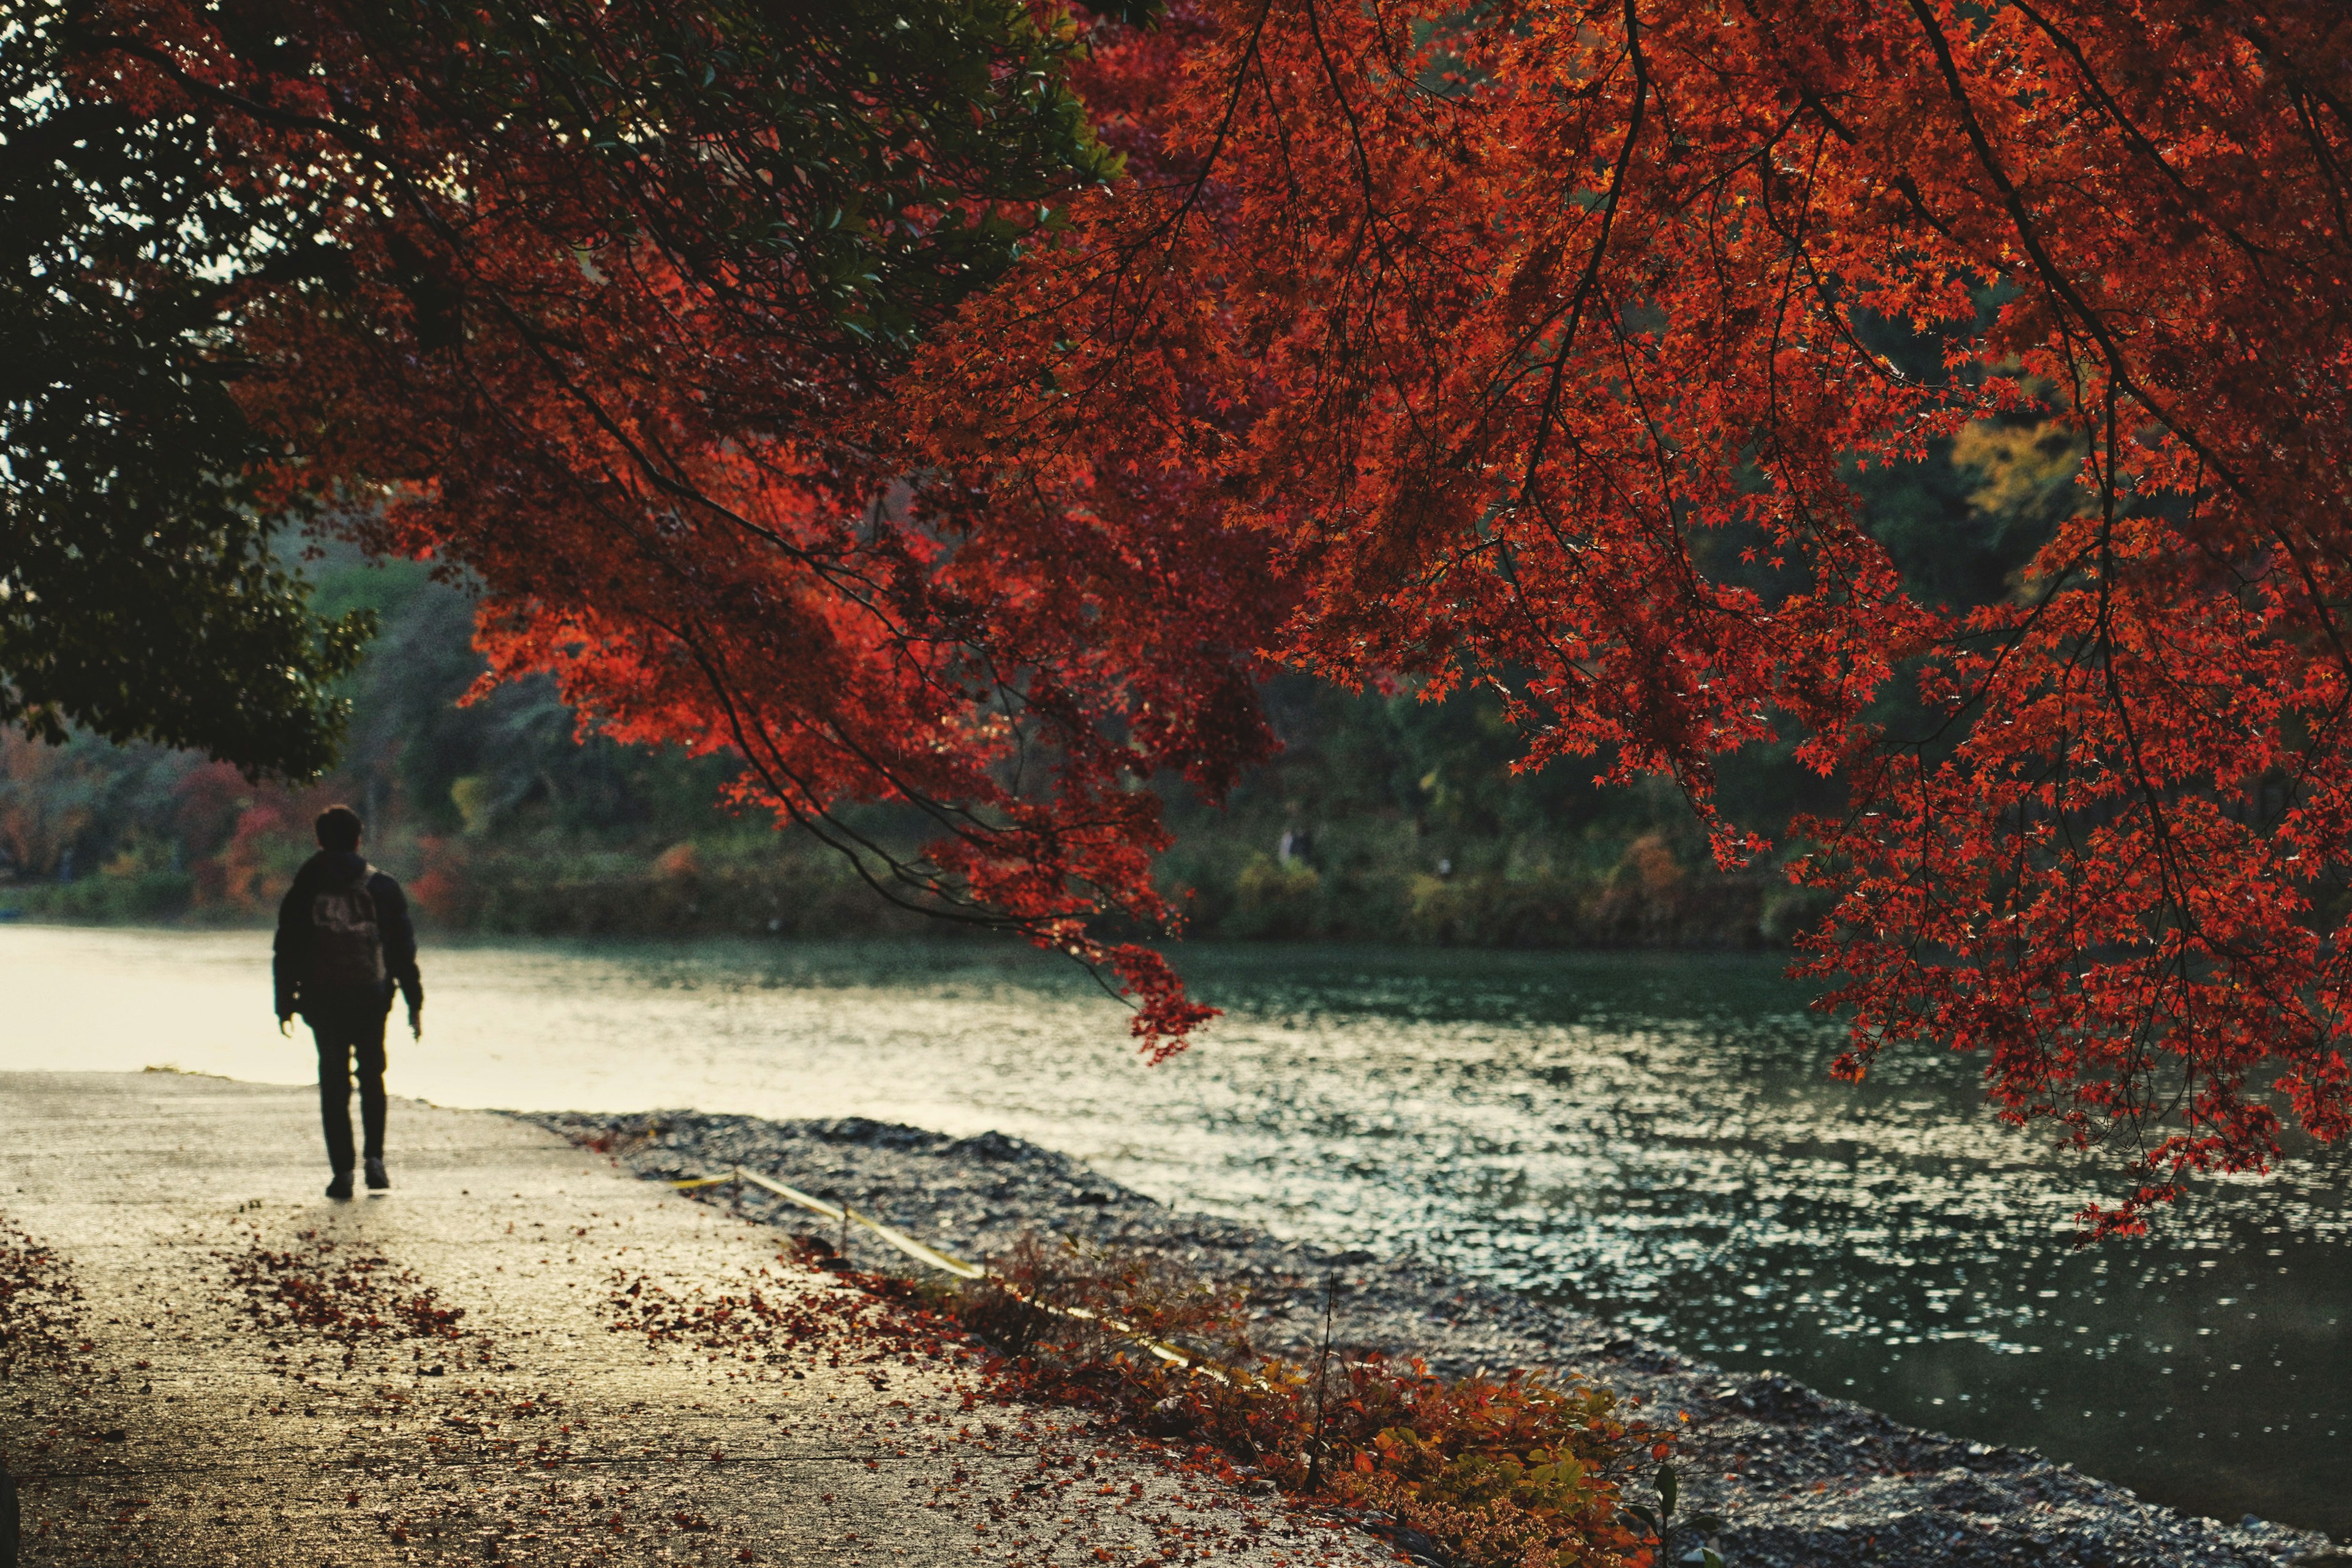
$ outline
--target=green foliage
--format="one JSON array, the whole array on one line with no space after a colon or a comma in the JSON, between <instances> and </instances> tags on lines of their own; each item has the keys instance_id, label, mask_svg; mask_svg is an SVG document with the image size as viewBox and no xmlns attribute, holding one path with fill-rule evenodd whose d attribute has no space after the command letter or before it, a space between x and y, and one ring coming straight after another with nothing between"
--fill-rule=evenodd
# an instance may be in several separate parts
<instances>
[{"instance_id":1,"label":"green foliage","mask_svg":"<svg viewBox=\"0 0 2352 1568\"><path fill-rule=\"evenodd\" d=\"M672 752L624 747L598 736L577 737L574 717L544 677L503 684L467 702L486 665L472 647L473 599L463 584L440 580L417 563L369 563L341 553L327 559L315 602L331 610L363 606L383 618L379 642L346 688L352 703L350 755L334 781L366 817L424 837L457 837L475 845L550 836L594 841L610 836L684 837L712 829L711 806L719 786L734 771L723 757L692 761Z\"/></svg>"},{"instance_id":2,"label":"green foliage","mask_svg":"<svg viewBox=\"0 0 2352 1568\"><path fill-rule=\"evenodd\" d=\"M1876 533L1923 599L1961 606L1995 602L2011 594L2017 572L2063 520L2084 502L2076 479L2084 454L2080 439L2054 426L2021 418L1968 426L1956 439L1937 438L1927 461L1849 476L1865 502Z\"/></svg>"},{"instance_id":3,"label":"green foliage","mask_svg":"<svg viewBox=\"0 0 2352 1568\"><path fill-rule=\"evenodd\" d=\"M1992 603L2010 595L2019 571L2066 515L2082 506L2084 493L2078 482L2084 449L2078 437L2021 413L1969 426L1958 438L1937 437L1920 461L1850 471L1846 477L1861 502L1864 520L1900 568L1909 590L1925 601L1961 607ZM1984 331L2012 290L2003 284L1977 290L1978 318L1958 336L1925 334L1863 311L1857 323L1868 346L1917 382L1940 382L1949 374L1944 358L1947 348Z\"/></svg>"},{"instance_id":4,"label":"green foliage","mask_svg":"<svg viewBox=\"0 0 2352 1568\"><path fill-rule=\"evenodd\" d=\"M314 558L313 614L378 617L383 632L334 693L351 704L350 744L343 766L302 791L242 778L234 769L152 743L115 744L81 731L57 747L0 736L0 880L14 873L0 905L45 918L127 921L184 915L247 920L267 913L310 846L310 817L329 799L349 800L368 822L368 854L408 881L426 917L446 929L576 935L705 931L793 935L918 928L921 917L879 908L845 863L812 841L726 816L715 808L730 763L575 734L574 718L543 678L506 684L463 703L485 666L470 644L473 602L466 589L414 563L370 564L346 550ZM868 824L887 832L887 813Z\"/></svg>"},{"instance_id":5,"label":"green foliage","mask_svg":"<svg viewBox=\"0 0 2352 1568\"><path fill-rule=\"evenodd\" d=\"M226 321L224 277L267 251L280 269L305 264L265 231L268 202L231 200L215 188L209 140L202 122L71 100L56 90L68 15L46 0L0 0L0 721L55 743L75 724L118 742L142 737L204 752L250 771L308 779L331 762L345 711L331 684L355 665L369 626L364 615L321 619L307 610L302 585L276 561L246 473L265 453L210 357Z\"/></svg>"},{"instance_id":6,"label":"green foliage","mask_svg":"<svg viewBox=\"0 0 2352 1568\"><path fill-rule=\"evenodd\" d=\"M1679 1498L1679 1474L1671 1463L1661 1463L1654 1476L1658 1505L1631 1504L1625 1510L1661 1543L1661 1556L1698 1568L1724 1568L1723 1560L1707 1540L1721 1531L1723 1521L1710 1513L1676 1513ZM1677 1555L1674 1551L1678 1540L1685 1547Z\"/></svg>"},{"instance_id":7,"label":"green foliage","mask_svg":"<svg viewBox=\"0 0 2352 1568\"><path fill-rule=\"evenodd\" d=\"M1179 841L1163 864L1165 885L1190 890L1187 907L1195 934L1245 940L1366 940L1520 947L1607 945L1749 946L1779 935L1787 897L1770 868L1732 875L1717 873L1681 798L1655 781L1630 790L1596 789L1589 771L1561 767L1532 777L1512 772L1518 748L1492 691L1474 689L1432 703L1412 693L1350 693L1286 678L1267 691L1286 751L1239 784L1222 811L1180 801L1170 813ZM1779 825L1802 789L1761 763L1734 783L1732 805Z\"/></svg>"}]
</instances>

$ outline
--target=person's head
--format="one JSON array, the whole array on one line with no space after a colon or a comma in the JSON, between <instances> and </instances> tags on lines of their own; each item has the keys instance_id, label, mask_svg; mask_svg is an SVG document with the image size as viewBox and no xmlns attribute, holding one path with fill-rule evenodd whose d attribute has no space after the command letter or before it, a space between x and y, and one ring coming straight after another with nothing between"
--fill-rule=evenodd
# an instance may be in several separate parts
<instances>
[{"instance_id":1,"label":"person's head","mask_svg":"<svg viewBox=\"0 0 2352 1568\"><path fill-rule=\"evenodd\" d=\"M362 826L360 816L350 806L339 804L328 807L320 814L315 822L315 832L318 842L324 850L347 852L355 851L361 842Z\"/></svg>"}]
</instances>

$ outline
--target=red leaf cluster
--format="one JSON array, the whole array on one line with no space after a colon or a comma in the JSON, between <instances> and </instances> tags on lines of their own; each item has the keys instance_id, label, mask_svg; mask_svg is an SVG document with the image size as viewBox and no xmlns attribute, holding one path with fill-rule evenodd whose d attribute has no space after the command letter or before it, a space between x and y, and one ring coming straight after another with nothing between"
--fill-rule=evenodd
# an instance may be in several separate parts
<instances>
[{"instance_id":1,"label":"red leaf cluster","mask_svg":"<svg viewBox=\"0 0 2352 1568\"><path fill-rule=\"evenodd\" d=\"M1079 498L1113 462L1151 469L1225 529L1255 531L1295 598L1272 648L1338 679L1492 683L1528 737L1527 768L1593 756L1605 781L1670 773L1735 863L1766 846L1712 805L1716 758L1780 736L1851 791L1843 816L1796 825L1812 849L1796 873L1839 896L1806 965L1853 1018L1852 1075L1891 1043L1979 1049L2003 1115L2056 1119L2072 1142L2133 1140L2138 1190L2091 1226L2130 1231L2189 1173L2265 1169L2287 1114L2321 1140L2347 1130L2345 910L2352 666L2339 620L2352 567L2346 58L2352 17L2312 7L2186 5L1507 5L1499 10L1247 1L1193 8L1178 86L1151 110L1153 169L1081 201L1076 237L972 303L917 372L935 444L1053 456ZM1905 463L1975 421L2030 409L2081 438L2083 502L2002 603L1959 613L1909 595L1853 500L1853 468ZM1098 58L1088 90L1124 109L1163 75L1155 43ZM1939 374L1909 374L1874 342L1890 321L1945 344Z\"/></svg>"}]
</instances>

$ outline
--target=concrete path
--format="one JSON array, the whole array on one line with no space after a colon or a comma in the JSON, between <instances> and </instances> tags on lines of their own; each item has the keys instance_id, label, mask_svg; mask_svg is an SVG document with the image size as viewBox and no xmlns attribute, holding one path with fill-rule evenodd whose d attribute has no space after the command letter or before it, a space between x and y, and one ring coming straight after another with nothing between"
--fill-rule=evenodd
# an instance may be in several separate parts
<instances>
[{"instance_id":1,"label":"concrete path","mask_svg":"<svg viewBox=\"0 0 2352 1568\"><path fill-rule=\"evenodd\" d=\"M1143 1564L1210 1561L1278 1565L1389 1562L1384 1546L1171 1468L1142 1441L1071 1414L994 1404L976 1384L967 1350L908 1316L776 1256L776 1234L615 1173L606 1163L509 1118L393 1103L393 1192L341 1205L325 1201L314 1092L176 1074L0 1074L0 1457L22 1488L25 1563L353 1567L381 1563Z\"/></svg>"}]
</instances>

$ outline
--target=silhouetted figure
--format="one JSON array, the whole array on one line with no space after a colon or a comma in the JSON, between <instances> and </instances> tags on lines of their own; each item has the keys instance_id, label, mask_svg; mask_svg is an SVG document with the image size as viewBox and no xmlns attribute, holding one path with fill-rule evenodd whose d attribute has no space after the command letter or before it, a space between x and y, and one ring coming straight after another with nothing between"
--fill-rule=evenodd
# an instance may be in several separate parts
<instances>
[{"instance_id":1,"label":"silhouetted figure","mask_svg":"<svg viewBox=\"0 0 2352 1568\"><path fill-rule=\"evenodd\" d=\"M320 851L302 866L280 907L274 952L276 1010L282 1034L299 1011L317 1039L322 1125L334 1175L326 1195L349 1199L355 1160L350 1116L351 1075L356 1058L363 1126L367 1186L373 1191L390 1186L383 1162L385 1026L395 987L406 999L412 1037L421 1038L422 990L413 927L404 895L395 880L369 865L359 852L362 821L349 806L337 805L323 810L315 823Z\"/></svg>"}]
</instances>

